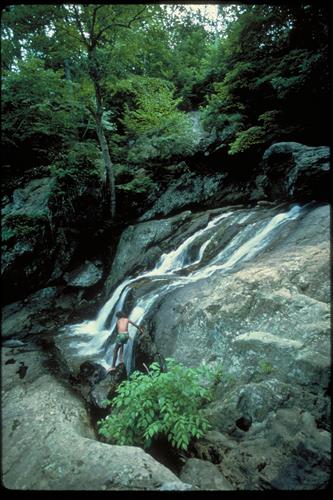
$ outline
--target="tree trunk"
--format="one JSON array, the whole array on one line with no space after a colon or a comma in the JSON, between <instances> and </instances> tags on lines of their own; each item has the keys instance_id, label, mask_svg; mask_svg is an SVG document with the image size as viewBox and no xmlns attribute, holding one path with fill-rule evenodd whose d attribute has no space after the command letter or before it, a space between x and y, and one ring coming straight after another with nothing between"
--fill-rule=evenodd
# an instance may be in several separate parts
<instances>
[{"instance_id":1,"label":"tree trunk","mask_svg":"<svg viewBox=\"0 0 333 500\"><path fill-rule=\"evenodd\" d=\"M88 51L89 69L89 73L94 85L96 102L96 111L92 112L95 121L97 134L102 153L103 162L105 167L106 175L107 190L109 195L111 212L111 218L114 219L116 210L116 206L115 183L113 167L110 156L109 149L105 135L102 121L103 113L102 95L98 70L98 63L95 52L95 48L93 47Z\"/></svg>"},{"instance_id":2,"label":"tree trunk","mask_svg":"<svg viewBox=\"0 0 333 500\"><path fill-rule=\"evenodd\" d=\"M108 146L101 121L101 116L100 119L96 118L96 130L102 153L103 160L105 168L106 174L107 188L109 195L110 199L111 211L111 218L114 219L116 210L115 182L113 168L109 152Z\"/></svg>"}]
</instances>

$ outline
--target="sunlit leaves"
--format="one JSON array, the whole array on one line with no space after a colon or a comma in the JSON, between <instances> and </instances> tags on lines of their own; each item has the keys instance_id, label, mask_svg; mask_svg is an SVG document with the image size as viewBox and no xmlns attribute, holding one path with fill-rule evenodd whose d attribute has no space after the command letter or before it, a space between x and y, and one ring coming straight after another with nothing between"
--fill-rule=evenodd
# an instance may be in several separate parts
<instances>
[{"instance_id":1,"label":"sunlit leaves","mask_svg":"<svg viewBox=\"0 0 333 500\"><path fill-rule=\"evenodd\" d=\"M30 137L35 134L54 135L65 138L77 125L81 111L73 102L68 102L68 90L61 71L54 71L50 69L45 69L43 62L35 57L19 63L18 70L14 72L5 72L2 91L3 131L3 141L9 140L14 143Z\"/></svg>"},{"instance_id":2,"label":"sunlit leaves","mask_svg":"<svg viewBox=\"0 0 333 500\"><path fill-rule=\"evenodd\" d=\"M128 135L134 142L129 149L128 160L134 163L141 163L154 158L168 158L174 155L191 154L195 145L191 124L187 116L178 109L179 99L174 98L174 88L171 83L161 79L141 77L132 77L122 88L133 95L131 109L126 104L124 117L121 121Z\"/></svg>"}]
</instances>

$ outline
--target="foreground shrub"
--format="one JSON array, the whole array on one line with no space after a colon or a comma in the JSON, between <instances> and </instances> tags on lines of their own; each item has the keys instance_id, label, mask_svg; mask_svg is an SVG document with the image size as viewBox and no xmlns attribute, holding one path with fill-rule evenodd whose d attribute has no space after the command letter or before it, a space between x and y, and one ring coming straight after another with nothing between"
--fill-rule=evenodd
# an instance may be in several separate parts
<instances>
[{"instance_id":1,"label":"foreground shrub","mask_svg":"<svg viewBox=\"0 0 333 500\"><path fill-rule=\"evenodd\" d=\"M207 367L187 368L168 357L168 371L162 373L157 362L149 366L149 375L135 371L129 379L121 383L118 388L116 397L112 400L112 414L99 422L99 434L105 437L109 442L122 445L135 445L149 447L152 443L152 439L164 435L173 447L186 450L192 438L199 438L203 436L210 426L203 413L203 405L212 399L212 382L215 378L216 372Z\"/></svg>"}]
</instances>

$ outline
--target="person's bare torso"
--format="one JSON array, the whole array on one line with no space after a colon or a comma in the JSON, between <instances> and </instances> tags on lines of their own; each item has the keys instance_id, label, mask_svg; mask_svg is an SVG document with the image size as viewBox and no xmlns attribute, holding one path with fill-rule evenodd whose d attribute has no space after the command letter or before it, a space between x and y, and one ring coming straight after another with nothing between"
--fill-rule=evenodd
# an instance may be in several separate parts
<instances>
[{"instance_id":1,"label":"person's bare torso","mask_svg":"<svg viewBox=\"0 0 333 500\"><path fill-rule=\"evenodd\" d=\"M128 325L129 321L128 318L121 318L117 320L117 329L118 333L128 333Z\"/></svg>"}]
</instances>

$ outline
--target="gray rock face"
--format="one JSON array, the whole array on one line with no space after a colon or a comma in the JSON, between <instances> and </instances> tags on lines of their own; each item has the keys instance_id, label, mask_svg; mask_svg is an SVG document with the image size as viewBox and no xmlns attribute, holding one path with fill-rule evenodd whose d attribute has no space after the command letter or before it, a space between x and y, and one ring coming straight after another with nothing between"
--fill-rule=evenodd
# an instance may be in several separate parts
<instances>
[{"instance_id":1,"label":"gray rock face","mask_svg":"<svg viewBox=\"0 0 333 500\"><path fill-rule=\"evenodd\" d=\"M183 482L181 484L178 480L178 482L172 482L168 481L170 482L164 482L158 489L158 490L163 491L183 491L194 490L198 489L194 486Z\"/></svg>"},{"instance_id":2,"label":"gray rock face","mask_svg":"<svg viewBox=\"0 0 333 500\"><path fill-rule=\"evenodd\" d=\"M16 189L13 193L11 202L5 205L2 210L4 216L21 214L26 215L36 216L36 214L43 215L50 215L48 204L53 184L52 180L49 176L45 178L35 179L31 181L23 188Z\"/></svg>"},{"instance_id":3,"label":"gray rock face","mask_svg":"<svg viewBox=\"0 0 333 500\"><path fill-rule=\"evenodd\" d=\"M6 204L2 210L3 216L2 267L1 271L4 289L9 292L9 303L17 297L24 297L23 289L27 294L45 283L51 271L54 253L50 223L51 214L48 205L53 184L51 177L31 180L25 187L14 191L11 202Z\"/></svg>"},{"instance_id":4,"label":"gray rock face","mask_svg":"<svg viewBox=\"0 0 333 500\"><path fill-rule=\"evenodd\" d=\"M185 285L175 290L168 297L164 299L154 320L155 341L166 355L177 355L182 362L191 360L191 364L199 363L203 356L207 361L213 353L217 354L229 344L233 351L239 348L244 352L241 344L247 343L248 347L245 353L251 352L255 343L265 348L265 354L281 349L288 349L288 345L299 346L298 341L303 346L322 332L323 337L318 338L318 346L327 336L327 327L329 319L330 286L329 277L329 207L322 206L311 211L299 221L295 229L288 228L269 250L254 262L249 262L233 274L222 276L218 271L210 277L197 283ZM189 357L182 337L190 348ZM196 345L199 349L196 356ZM293 349L297 354L301 351Z\"/></svg>"},{"instance_id":5,"label":"gray rock face","mask_svg":"<svg viewBox=\"0 0 333 500\"><path fill-rule=\"evenodd\" d=\"M2 476L3 484L7 489L22 490L158 490L166 484L173 484L173 490L191 489L191 485L185 485L170 471L139 448L128 446L113 446L96 441L84 404L68 387L54 378L44 367L45 356L38 352L21 352L15 349L2 349L2 454Z\"/></svg>"},{"instance_id":6,"label":"gray rock face","mask_svg":"<svg viewBox=\"0 0 333 500\"><path fill-rule=\"evenodd\" d=\"M92 286L99 282L102 278L103 272L100 266L98 267L92 262L87 261L76 269L68 273L64 273L64 278L68 285L75 287L82 287L84 288Z\"/></svg>"},{"instance_id":7,"label":"gray rock face","mask_svg":"<svg viewBox=\"0 0 333 500\"><path fill-rule=\"evenodd\" d=\"M3 307L2 326L2 334L3 338L9 338L13 337L17 338L24 337L29 333L38 333L38 331L43 331L43 326L38 324L38 320L41 320L43 313L49 314L49 310L53 308L57 291L56 287L49 287L33 293L25 299L5 306Z\"/></svg>"},{"instance_id":8,"label":"gray rock face","mask_svg":"<svg viewBox=\"0 0 333 500\"><path fill-rule=\"evenodd\" d=\"M176 211L183 210L187 208L199 207L208 209L228 204L247 203L262 200L284 201L289 200L320 200L327 201L329 197L329 182L330 152L327 146L312 147L294 142L283 142L273 144L264 153L262 161L257 173L256 179L244 178L241 183L225 172L212 175L202 175L191 172L184 174L178 179L172 181L151 208L141 216L139 220L144 221L158 217L170 215Z\"/></svg>"},{"instance_id":9,"label":"gray rock face","mask_svg":"<svg viewBox=\"0 0 333 500\"><path fill-rule=\"evenodd\" d=\"M116 255L112 265L111 274L107 279L105 284L106 296L108 296L112 288L126 277L133 276L147 269L152 269L159 257L163 253L171 250L177 244L184 239L184 235L189 234L196 229L206 224L209 216L207 213L197 217L193 215L190 211L186 211L168 219L143 222L134 226L130 226L123 232L119 242Z\"/></svg>"},{"instance_id":10,"label":"gray rock face","mask_svg":"<svg viewBox=\"0 0 333 500\"><path fill-rule=\"evenodd\" d=\"M262 162L263 172L257 179L258 188L261 187L267 196L271 199L327 199L329 180L330 158L330 152L329 147L324 146L316 147L310 147L294 142L283 142L273 144L264 153Z\"/></svg>"},{"instance_id":11,"label":"gray rock face","mask_svg":"<svg viewBox=\"0 0 333 500\"><path fill-rule=\"evenodd\" d=\"M207 409L207 415L214 428L241 442L235 451L226 455L221 463L222 471L228 466L226 477L237 488L260 489L261 483L282 489L303 489L320 488L327 484L330 447L330 407L327 394L330 376L330 334L329 227L329 206L323 206L310 211L298 224L294 231L287 233L259 258L228 276L222 276L218 272L198 285L186 285L176 290L162 301L152 325L158 350L165 356L174 358L189 366L221 361L225 377L217 388L216 399ZM299 428L278 422L286 414L297 416ZM250 458L259 457L261 449L266 458L255 462L259 469L254 476ZM247 432L237 425L245 417L252 422ZM302 424L305 413L313 423L311 430ZM281 424L286 428L277 434ZM297 462L298 452L302 458Z\"/></svg>"},{"instance_id":12,"label":"gray rock face","mask_svg":"<svg viewBox=\"0 0 333 500\"><path fill-rule=\"evenodd\" d=\"M191 174L185 174L171 184L165 192L160 197L151 209L146 212L140 219L142 221L152 219L157 216L165 216L175 211L194 206L201 206L210 199L214 197L220 190L225 174L218 174L210 176L204 176Z\"/></svg>"},{"instance_id":13,"label":"gray rock face","mask_svg":"<svg viewBox=\"0 0 333 500\"><path fill-rule=\"evenodd\" d=\"M328 205L317 205L305 210L300 218L285 226L264 252L227 273L218 271L206 278L180 286L158 300L147 321L150 333L154 337L157 350L166 357L172 357L188 366L197 366L202 362L212 365L222 362L223 378L216 388L216 399L207 408L207 416L215 431L224 436L224 441L214 444L220 472L235 489L259 489L264 488L293 489L323 488L329 479L328 469L330 450L330 406L328 396L330 372L330 275L329 271L330 211ZM216 245L226 246L240 230L240 225L224 223L211 237L206 251L208 255ZM250 227L260 212L269 220L272 208L264 208L252 211L246 222ZM131 230L130 248L141 249L140 240L134 239L142 223ZM290 425L294 417L297 427ZM307 428L305 421L314 423ZM135 254L131 264L135 268ZM121 251L126 255L126 246Z\"/></svg>"},{"instance_id":14,"label":"gray rock face","mask_svg":"<svg viewBox=\"0 0 333 500\"><path fill-rule=\"evenodd\" d=\"M266 423L262 425L254 425L247 433L237 432L237 444L233 449L220 448L222 457L219 468L228 479L237 489L246 490L261 489L296 490L315 490L327 487L330 475L330 457L331 453L330 438L330 432L318 427L315 417L308 411L295 406L290 408L280 408L269 413Z\"/></svg>"},{"instance_id":15,"label":"gray rock face","mask_svg":"<svg viewBox=\"0 0 333 500\"><path fill-rule=\"evenodd\" d=\"M242 263L229 274L217 271L210 276L174 289L159 300L148 318L145 330L154 337L157 351L166 357L172 357L188 366L197 366L203 361L210 366L222 362L222 378L215 388L215 400L206 407L206 414L212 425L212 430L195 449L193 458L213 460L218 471L233 489L320 489L326 487L330 476L330 402L328 397L330 368L330 282L329 278L330 214L328 205L317 205L304 210L299 218L284 226L266 250L253 259ZM144 222L127 229L123 236L112 272L111 287L126 277L150 268L161 254L174 248L197 229L205 226L212 216L223 214L223 209L193 215L189 212L163 221ZM250 228L259 216L268 221L276 211L268 206L251 210L241 209L241 217L246 222L229 223L227 218L210 234L204 255L214 255L214 248L224 248L247 224ZM97 403L102 400L107 390L106 379L93 395ZM162 481L152 489L173 489L174 478ZM118 479L105 487L115 489L125 487ZM76 447L85 456L82 447L71 440L70 445ZM133 291L134 303L139 295L138 287ZM24 382L25 365L20 370ZM76 489L67 477L71 489ZM188 488L182 484L179 489Z\"/></svg>"},{"instance_id":16,"label":"gray rock face","mask_svg":"<svg viewBox=\"0 0 333 500\"><path fill-rule=\"evenodd\" d=\"M187 461L181 472L180 477L183 481L197 486L199 490L214 490L226 491L234 489L231 486L219 470L217 466L208 461L192 458Z\"/></svg>"},{"instance_id":17,"label":"gray rock face","mask_svg":"<svg viewBox=\"0 0 333 500\"><path fill-rule=\"evenodd\" d=\"M59 328L70 321L74 313L79 315L89 314L89 311L95 311L95 306L93 300L88 301L80 296L85 291L80 287L72 288L70 291L62 286L54 286L41 289L29 295L24 299L3 306L2 313L2 337L5 339L17 339L28 338L33 335L43 336L52 335ZM98 300L98 294L95 299Z\"/></svg>"},{"instance_id":18,"label":"gray rock face","mask_svg":"<svg viewBox=\"0 0 333 500\"><path fill-rule=\"evenodd\" d=\"M82 186L70 200L71 206L70 210L63 205L63 216L56 196L55 179L47 177L33 179L22 188L16 189L12 194L12 202L7 196L4 200L3 215L2 265L1 274L4 288L7 292L6 303L14 302L62 277L69 266L78 244L77 233L83 238L90 239L96 233L103 218L103 208L104 198L102 184L98 178L94 178L88 185ZM69 279L74 287L87 287L95 284L101 279L101 270L91 262L89 266L84 266L75 273L70 273ZM93 218L87 206L95 213Z\"/></svg>"}]
</instances>

